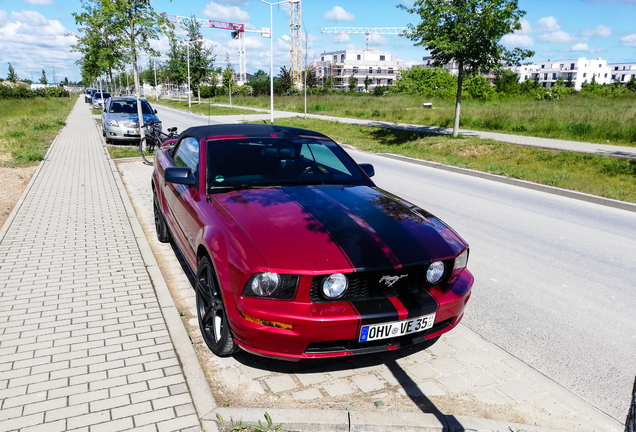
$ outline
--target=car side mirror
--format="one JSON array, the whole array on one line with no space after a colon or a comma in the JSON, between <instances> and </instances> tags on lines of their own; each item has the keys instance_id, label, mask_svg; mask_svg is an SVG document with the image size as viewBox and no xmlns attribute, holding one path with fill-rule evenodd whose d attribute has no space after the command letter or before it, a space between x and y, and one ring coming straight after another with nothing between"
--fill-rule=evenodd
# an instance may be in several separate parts
<instances>
[{"instance_id":1,"label":"car side mirror","mask_svg":"<svg viewBox=\"0 0 636 432\"><path fill-rule=\"evenodd\" d=\"M156 108L155 110L154 108L154 113L157 114L158 113Z\"/></svg>"},{"instance_id":2,"label":"car side mirror","mask_svg":"<svg viewBox=\"0 0 636 432\"><path fill-rule=\"evenodd\" d=\"M164 174L164 178L166 182L185 185L192 186L196 185L196 178L191 172L190 168L186 167L170 167L165 169Z\"/></svg>"},{"instance_id":3,"label":"car side mirror","mask_svg":"<svg viewBox=\"0 0 636 432\"><path fill-rule=\"evenodd\" d=\"M359 165L368 177L372 177L375 175L375 171L373 166L372 164L362 163L364 164L359 164Z\"/></svg>"}]
</instances>

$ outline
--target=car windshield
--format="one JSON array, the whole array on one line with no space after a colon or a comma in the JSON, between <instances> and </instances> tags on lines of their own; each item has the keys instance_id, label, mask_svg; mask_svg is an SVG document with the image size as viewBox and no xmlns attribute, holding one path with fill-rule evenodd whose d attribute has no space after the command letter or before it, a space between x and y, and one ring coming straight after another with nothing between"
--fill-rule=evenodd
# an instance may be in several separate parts
<instances>
[{"instance_id":1,"label":"car windshield","mask_svg":"<svg viewBox=\"0 0 636 432\"><path fill-rule=\"evenodd\" d=\"M113 100L110 104L108 113L118 113L137 114L137 105L136 101L132 100ZM149 105L146 101L142 101L142 114L152 114L154 113Z\"/></svg>"},{"instance_id":2,"label":"car windshield","mask_svg":"<svg viewBox=\"0 0 636 432\"><path fill-rule=\"evenodd\" d=\"M101 99L107 99L111 97L112 96L108 93L104 92L98 92L95 94L96 98Z\"/></svg>"},{"instance_id":3,"label":"car windshield","mask_svg":"<svg viewBox=\"0 0 636 432\"><path fill-rule=\"evenodd\" d=\"M363 174L359 168L341 148L331 141L307 139L255 139L247 141L235 140L207 141L208 167L208 183L212 189L239 187L278 186L317 184L369 184L369 180Z\"/></svg>"}]
</instances>

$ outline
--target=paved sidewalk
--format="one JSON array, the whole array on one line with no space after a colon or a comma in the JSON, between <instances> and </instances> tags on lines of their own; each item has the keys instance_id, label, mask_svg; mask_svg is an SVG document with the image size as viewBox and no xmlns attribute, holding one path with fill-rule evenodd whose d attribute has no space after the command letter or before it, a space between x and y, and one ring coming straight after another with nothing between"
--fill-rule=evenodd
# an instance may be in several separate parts
<instances>
[{"instance_id":1,"label":"paved sidewalk","mask_svg":"<svg viewBox=\"0 0 636 432\"><path fill-rule=\"evenodd\" d=\"M131 429L145 431L202 430L191 395L129 218L136 216L128 213L117 182L88 107L80 98L22 198L0 235L0 431L55 431L111 432Z\"/></svg>"},{"instance_id":2,"label":"paved sidewalk","mask_svg":"<svg viewBox=\"0 0 636 432\"><path fill-rule=\"evenodd\" d=\"M490 139L519 145L600 155L636 159L636 147L621 146L555 139L491 132L486 132L460 129L460 134L471 137L476 137L484 139ZM386 128L433 134L452 134L452 128L448 128L378 121L338 117L325 115L307 114L308 118L374 127ZM223 116L225 122L232 123L246 121L267 121L271 118L271 114L257 114L255 115L241 115ZM298 113L274 110L274 118L304 117L304 113ZM270 110L233 105L233 108L245 109L261 113L269 113ZM211 106L230 107L224 104L213 104Z\"/></svg>"}]
</instances>

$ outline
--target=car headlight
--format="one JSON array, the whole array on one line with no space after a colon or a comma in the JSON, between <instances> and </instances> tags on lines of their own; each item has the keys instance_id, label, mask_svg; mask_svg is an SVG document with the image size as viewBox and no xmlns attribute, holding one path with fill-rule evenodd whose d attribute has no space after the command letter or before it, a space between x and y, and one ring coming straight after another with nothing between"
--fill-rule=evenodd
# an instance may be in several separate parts
<instances>
[{"instance_id":1,"label":"car headlight","mask_svg":"<svg viewBox=\"0 0 636 432\"><path fill-rule=\"evenodd\" d=\"M108 126L117 127L119 126L118 121L114 120L109 120L107 124Z\"/></svg>"},{"instance_id":2,"label":"car headlight","mask_svg":"<svg viewBox=\"0 0 636 432\"><path fill-rule=\"evenodd\" d=\"M329 300L334 300L342 297L345 293L348 287L348 281L346 276L342 274L338 273L339 274L333 274L327 277L323 280L322 287L322 292L325 298Z\"/></svg>"},{"instance_id":3,"label":"car headlight","mask_svg":"<svg viewBox=\"0 0 636 432\"><path fill-rule=\"evenodd\" d=\"M426 274L427 281L431 284L435 285L441 280L444 275L445 269L445 264L441 261L437 261L430 264Z\"/></svg>"},{"instance_id":4,"label":"car headlight","mask_svg":"<svg viewBox=\"0 0 636 432\"><path fill-rule=\"evenodd\" d=\"M249 279L243 290L243 296L270 298L282 300L291 300L295 297L298 285L299 277L296 275L288 275L269 272L257 273Z\"/></svg>"},{"instance_id":5,"label":"car headlight","mask_svg":"<svg viewBox=\"0 0 636 432\"><path fill-rule=\"evenodd\" d=\"M135 121L128 121L126 124L127 127L136 128L138 128L139 127L139 123Z\"/></svg>"}]
</instances>

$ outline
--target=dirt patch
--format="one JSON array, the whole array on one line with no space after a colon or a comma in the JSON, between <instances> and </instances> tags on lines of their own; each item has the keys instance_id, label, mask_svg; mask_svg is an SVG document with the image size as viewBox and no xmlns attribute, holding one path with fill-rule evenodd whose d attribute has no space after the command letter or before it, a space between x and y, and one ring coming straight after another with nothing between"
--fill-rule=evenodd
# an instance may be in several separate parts
<instances>
[{"instance_id":1,"label":"dirt patch","mask_svg":"<svg viewBox=\"0 0 636 432\"><path fill-rule=\"evenodd\" d=\"M0 189L0 228L3 226L26 188L30 180L37 169L38 165L26 167L9 168L0 166L0 185L3 185ZM10 155L6 153L0 153L0 164L7 162L11 159Z\"/></svg>"}]
</instances>

